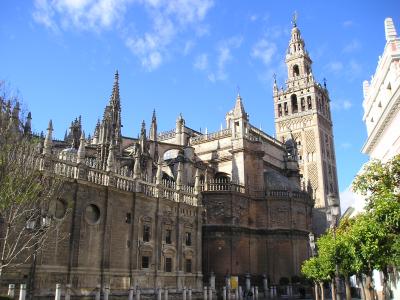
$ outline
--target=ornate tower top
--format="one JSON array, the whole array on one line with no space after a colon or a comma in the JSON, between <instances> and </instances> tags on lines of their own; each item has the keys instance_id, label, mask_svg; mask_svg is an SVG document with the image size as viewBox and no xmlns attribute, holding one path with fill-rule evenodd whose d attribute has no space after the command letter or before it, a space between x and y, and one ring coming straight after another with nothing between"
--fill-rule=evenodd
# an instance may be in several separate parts
<instances>
[{"instance_id":1,"label":"ornate tower top","mask_svg":"<svg viewBox=\"0 0 400 300\"><path fill-rule=\"evenodd\" d=\"M295 80L311 74L311 67L312 61L309 56L308 52L305 49L305 44L301 34L300 30L297 26L297 15L296 12L292 22L293 23L293 27L291 31L291 38L289 42L286 58L286 63L288 67L288 80Z\"/></svg>"}]
</instances>

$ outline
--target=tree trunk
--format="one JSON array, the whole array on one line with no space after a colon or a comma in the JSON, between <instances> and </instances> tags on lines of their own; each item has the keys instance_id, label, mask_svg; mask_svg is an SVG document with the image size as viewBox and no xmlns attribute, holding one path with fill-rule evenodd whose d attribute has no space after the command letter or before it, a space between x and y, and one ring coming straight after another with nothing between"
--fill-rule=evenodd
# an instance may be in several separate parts
<instances>
[{"instance_id":1,"label":"tree trunk","mask_svg":"<svg viewBox=\"0 0 400 300\"><path fill-rule=\"evenodd\" d=\"M357 275L357 280L358 278L359 283L361 286L361 296L363 300L367 300L365 289L365 288L362 275Z\"/></svg>"},{"instance_id":2,"label":"tree trunk","mask_svg":"<svg viewBox=\"0 0 400 300\"><path fill-rule=\"evenodd\" d=\"M389 299L388 291L388 287L387 283L388 279L388 275L387 268L385 267L382 272L383 274L382 292L382 299L384 300Z\"/></svg>"},{"instance_id":3,"label":"tree trunk","mask_svg":"<svg viewBox=\"0 0 400 300\"><path fill-rule=\"evenodd\" d=\"M350 280L349 276L344 276L345 287L346 293L346 300L351 300L352 296L351 298L351 291Z\"/></svg>"},{"instance_id":4,"label":"tree trunk","mask_svg":"<svg viewBox=\"0 0 400 300\"><path fill-rule=\"evenodd\" d=\"M372 274L370 273L366 275L366 280L365 285L367 300L374 300L374 291L372 278Z\"/></svg>"},{"instance_id":5,"label":"tree trunk","mask_svg":"<svg viewBox=\"0 0 400 300\"><path fill-rule=\"evenodd\" d=\"M324 286L323 282L318 283L320 284L321 294L321 300L325 300Z\"/></svg>"},{"instance_id":6,"label":"tree trunk","mask_svg":"<svg viewBox=\"0 0 400 300\"><path fill-rule=\"evenodd\" d=\"M332 300L337 300L336 297L336 290L335 279L334 277L331 281L331 288Z\"/></svg>"},{"instance_id":7,"label":"tree trunk","mask_svg":"<svg viewBox=\"0 0 400 300\"><path fill-rule=\"evenodd\" d=\"M315 282L314 286L315 300L319 300L319 297L318 284L319 283Z\"/></svg>"}]
</instances>

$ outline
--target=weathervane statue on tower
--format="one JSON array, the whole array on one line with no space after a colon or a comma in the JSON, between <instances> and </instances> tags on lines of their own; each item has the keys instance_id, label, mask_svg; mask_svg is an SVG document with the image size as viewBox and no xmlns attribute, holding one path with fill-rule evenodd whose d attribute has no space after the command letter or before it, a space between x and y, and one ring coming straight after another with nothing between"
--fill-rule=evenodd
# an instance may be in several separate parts
<instances>
[{"instance_id":1,"label":"weathervane statue on tower","mask_svg":"<svg viewBox=\"0 0 400 300\"><path fill-rule=\"evenodd\" d=\"M293 15L292 21L293 27L297 27L297 19L298 15L296 10Z\"/></svg>"}]
</instances>

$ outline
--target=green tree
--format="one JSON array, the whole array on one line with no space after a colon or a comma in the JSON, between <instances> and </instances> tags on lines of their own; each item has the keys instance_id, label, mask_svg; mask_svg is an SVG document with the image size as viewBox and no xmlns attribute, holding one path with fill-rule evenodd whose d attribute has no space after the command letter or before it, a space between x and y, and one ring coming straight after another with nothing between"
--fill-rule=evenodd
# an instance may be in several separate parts
<instances>
[{"instance_id":1,"label":"green tree","mask_svg":"<svg viewBox=\"0 0 400 300\"><path fill-rule=\"evenodd\" d=\"M326 262L324 262L320 256L315 256L317 257L312 257L304 262L301 269L302 274L308 279L313 281L315 284L315 291L316 299L318 299L318 286L320 287L321 293L321 299L323 300L325 299L324 292L324 286L323 288L324 283L329 281L331 277L330 276L330 271L332 270L326 268L327 266Z\"/></svg>"},{"instance_id":2,"label":"green tree","mask_svg":"<svg viewBox=\"0 0 400 300\"><path fill-rule=\"evenodd\" d=\"M353 181L353 190L365 196L366 202L365 213L357 216L351 229L353 242L356 248L356 254L361 263L359 268L361 272L367 275L367 289L370 295L373 292L370 284L372 272L375 269L383 272L383 288L384 294L387 290L388 266L399 266L399 256L400 212L400 155L398 155L386 163L375 160L366 165L362 173Z\"/></svg>"}]
</instances>

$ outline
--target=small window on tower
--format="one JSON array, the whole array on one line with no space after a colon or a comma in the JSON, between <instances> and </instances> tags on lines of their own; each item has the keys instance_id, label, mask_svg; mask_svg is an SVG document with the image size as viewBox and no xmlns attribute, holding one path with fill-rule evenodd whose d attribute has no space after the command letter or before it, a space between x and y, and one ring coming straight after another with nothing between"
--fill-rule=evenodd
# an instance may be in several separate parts
<instances>
[{"instance_id":1,"label":"small window on tower","mask_svg":"<svg viewBox=\"0 0 400 300\"><path fill-rule=\"evenodd\" d=\"M287 115L288 115L288 109L287 102L284 102L284 114Z\"/></svg>"},{"instance_id":2,"label":"small window on tower","mask_svg":"<svg viewBox=\"0 0 400 300\"><path fill-rule=\"evenodd\" d=\"M303 96L301 99L301 111L305 111L305 100Z\"/></svg>"},{"instance_id":3,"label":"small window on tower","mask_svg":"<svg viewBox=\"0 0 400 300\"><path fill-rule=\"evenodd\" d=\"M280 104L278 104L278 117L281 117L282 115L282 105Z\"/></svg>"},{"instance_id":4,"label":"small window on tower","mask_svg":"<svg viewBox=\"0 0 400 300\"><path fill-rule=\"evenodd\" d=\"M299 66L298 65L294 65L293 68L293 77L299 76L299 72L300 74L299 70Z\"/></svg>"},{"instance_id":5,"label":"small window on tower","mask_svg":"<svg viewBox=\"0 0 400 300\"><path fill-rule=\"evenodd\" d=\"M312 109L312 107L311 96L308 96L307 99L307 105L308 109Z\"/></svg>"},{"instance_id":6,"label":"small window on tower","mask_svg":"<svg viewBox=\"0 0 400 300\"><path fill-rule=\"evenodd\" d=\"M297 97L294 93L292 96L291 94L291 101L292 109L292 113L297 113L298 111Z\"/></svg>"}]
</instances>

